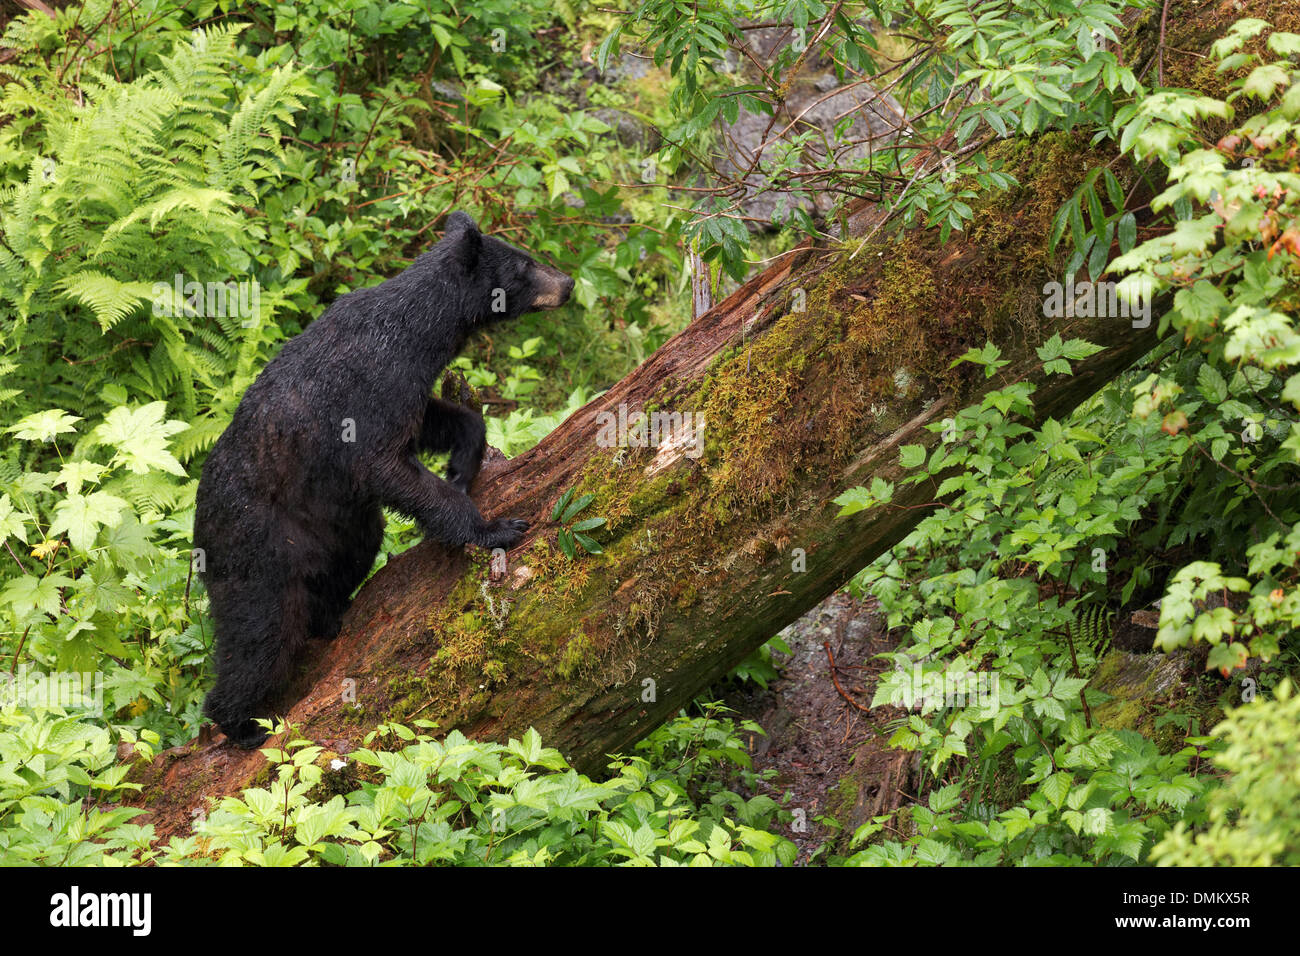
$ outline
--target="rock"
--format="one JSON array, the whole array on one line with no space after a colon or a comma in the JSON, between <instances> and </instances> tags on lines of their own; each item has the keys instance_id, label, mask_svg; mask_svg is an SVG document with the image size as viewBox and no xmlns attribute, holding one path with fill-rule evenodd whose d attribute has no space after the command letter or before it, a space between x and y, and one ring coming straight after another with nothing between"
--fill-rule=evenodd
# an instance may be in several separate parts
<instances>
[{"instance_id":1,"label":"rock","mask_svg":"<svg viewBox=\"0 0 1300 956\"><path fill-rule=\"evenodd\" d=\"M849 166L864 160L875 146L890 141L904 121L902 108L890 94L879 94L869 83L854 81L842 85L832 65L812 56L776 111L776 117L741 109L735 123L724 128L723 145L724 155L717 167L725 174L735 175L753 165L755 155L761 151L759 169L773 167L779 143L765 141L785 131L781 139L790 141L811 131L815 134L804 148L808 162L795 168L806 169L830 156L836 166ZM765 177L757 171L745 178L746 194L739 204L744 215L760 221L746 223L752 231L772 228L790 216L794 208L802 208L823 217L834 208L834 196L806 192L794 195L760 191ZM752 32L749 40L757 58L769 62L780 47L789 42L791 28L769 28Z\"/></svg>"},{"instance_id":2,"label":"rock","mask_svg":"<svg viewBox=\"0 0 1300 956\"><path fill-rule=\"evenodd\" d=\"M460 89L450 84L437 80L430 82L430 90L439 98L444 101L457 104L465 103L464 96Z\"/></svg>"},{"instance_id":3,"label":"rock","mask_svg":"<svg viewBox=\"0 0 1300 956\"><path fill-rule=\"evenodd\" d=\"M620 52L618 59L610 62L601 76L606 81L624 79L641 79L648 75L652 68L653 62L650 57L636 55L625 50Z\"/></svg>"},{"instance_id":4,"label":"rock","mask_svg":"<svg viewBox=\"0 0 1300 956\"><path fill-rule=\"evenodd\" d=\"M1149 738L1156 739L1155 715L1173 698L1181 698L1195 679L1197 668L1192 654L1185 651L1163 654L1137 654L1113 648L1104 654L1088 688L1109 695L1110 699L1091 708L1092 723L1114 730L1134 730Z\"/></svg>"},{"instance_id":5,"label":"rock","mask_svg":"<svg viewBox=\"0 0 1300 956\"><path fill-rule=\"evenodd\" d=\"M658 130L628 113L614 108L602 107L591 111L591 115L610 126L616 139L625 146L636 148L648 153L656 151L660 147L661 139Z\"/></svg>"}]
</instances>

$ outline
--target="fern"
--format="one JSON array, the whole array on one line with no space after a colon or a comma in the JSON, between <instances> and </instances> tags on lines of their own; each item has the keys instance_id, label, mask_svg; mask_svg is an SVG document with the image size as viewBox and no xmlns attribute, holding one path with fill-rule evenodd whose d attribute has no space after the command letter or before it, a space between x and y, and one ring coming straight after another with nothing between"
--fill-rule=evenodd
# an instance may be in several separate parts
<instances>
[{"instance_id":1,"label":"fern","mask_svg":"<svg viewBox=\"0 0 1300 956\"><path fill-rule=\"evenodd\" d=\"M88 270L60 280L57 284L69 298L74 299L91 308L104 331L108 330L125 316L135 311L141 301L150 298L152 285L144 282L123 282L94 270Z\"/></svg>"},{"instance_id":2,"label":"fern","mask_svg":"<svg viewBox=\"0 0 1300 956\"><path fill-rule=\"evenodd\" d=\"M256 179L276 176L284 155L277 139L264 135L265 131L277 125L276 121L288 122L292 111L303 106L294 92L305 89L299 76L289 67L279 67L270 76L265 87L247 96L230 123L228 135L221 145L218 183L229 189L242 189L251 196L257 196Z\"/></svg>"},{"instance_id":3,"label":"fern","mask_svg":"<svg viewBox=\"0 0 1300 956\"><path fill-rule=\"evenodd\" d=\"M1092 648L1096 659L1100 659L1108 647L1114 631L1115 613L1102 604L1090 604L1080 611L1069 627L1071 637L1076 644Z\"/></svg>"},{"instance_id":4,"label":"fern","mask_svg":"<svg viewBox=\"0 0 1300 956\"><path fill-rule=\"evenodd\" d=\"M239 204L255 203L278 180L284 156L280 132L301 106L307 86L297 69L287 66L250 78L236 46L243 24L225 23L174 35L154 67L130 83L120 83L92 60L78 68L79 97L68 99L53 66L35 50L55 32L72 30L75 21L62 15L56 24L25 16L11 22L4 41L19 51L18 64L0 67L8 82L0 96L0 155L16 150L27 157L22 178L0 191L0 309L8 313L6 355L24 349L22 368L0 393L0 401L17 390L67 398L66 404L88 415L86 388L89 381L116 380L141 397L170 400L188 418L205 409L230 409L228 390L263 359L276 329L244 329L238 319L191 314L178 308L156 316L150 307L156 283L250 280L248 255L228 237L248 232ZM284 298L265 294L263 312L268 316ZM95 0L103 17L111 5Z\"/></svg>"}]
</instances>

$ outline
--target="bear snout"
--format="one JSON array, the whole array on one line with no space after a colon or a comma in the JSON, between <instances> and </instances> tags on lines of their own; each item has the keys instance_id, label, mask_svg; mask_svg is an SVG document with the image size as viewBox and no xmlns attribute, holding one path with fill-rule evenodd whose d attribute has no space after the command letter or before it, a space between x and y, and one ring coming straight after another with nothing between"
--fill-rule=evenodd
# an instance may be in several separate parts
<instances>
[{"instance_id":1,"label":"bear snout","mask_svg":"<svg viewBox=\"0 0 1300 956\"><path fill-rule=\"evenodd\" d=\"M575 284L573 279L559 270L540 265L536 267L533 279L535 293L530 309L552 309L561 307L568 301Z\"/></svg>"}]
</instances>

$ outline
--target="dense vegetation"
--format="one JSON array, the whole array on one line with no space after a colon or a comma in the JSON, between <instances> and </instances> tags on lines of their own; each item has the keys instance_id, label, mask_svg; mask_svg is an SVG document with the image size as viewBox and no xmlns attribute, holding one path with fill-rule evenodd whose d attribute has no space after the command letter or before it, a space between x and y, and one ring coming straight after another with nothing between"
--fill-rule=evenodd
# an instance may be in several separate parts
<instances>
[{"instance_id":1,"label":"dense vegetation","mask_svg":"<svg viewBox=\"0 0 1300 956\"><path fill-rule=\"evenodd\" d=\"M15 862L332 863L790 863L789 812L755 790L738 724L709 704L659 729L598 782L575 773L534 735L503 745L473 743L427 726L382 726L356 755L321 766L319 746L297 740L274 752L268 785L222 801L187 837L155 848L147 815L111 806L127 783L119 742L144 759L197 734L213 629L188 553L196 482L203 458L264 363L338 294L397 272L427 245L439 217L456 207L576 277L575 304L477 339L459 367L487 399L490 443L515 455L639 362L689 319L692 250L719 285L740 279L802 232L826 232L857 199L881 201L892 214L877 230L929 222L946 236L970 222L972 200L1012 182L991 144L1019 136L1070 136L1106 155L1055 218L1061 274L1120 277L1123 295L1153 289L1165 343L1067 418L1033 427L1033 386L1015 383L952 417L936 450L902 449L917 482L941 475L944 505L851 585L875 598L902 639L875 703L908 704L912 676L997 672L997 700L967 707L929 698L899 723L892 743L922 757L924 800L860 827L825 856L841 863L1300 863L1294 633L1300 620L1299 372L1300 24L1223 21L1207 63L1120 43L1160 17L1148 2L1051 0L713 4L629 3L624 14L566 3L199 2L96 0L10 21L0 71L0 397L6 441L0 446L0 652L6 668L103 674L103 715L30 706L0 708L0 858ZM830 150L762 165L759 191L841 197L825 222L794 202L777 235L751 234L743 204L754 188L719 168L718 124L780 101L812 49L847 73L871 75L902 104L907 136L848 164ZM1105 656L1109 621L1158 598L1160 649L1194 649L1206 674L1140 722L1116 728L1093 718L1106 699L1088 685ZM793 24L798 36L759 79L733 69L745 20ZM1051 339L1038 354L1063 376L1091 346ZM844 512L888 507L894 488L884 482L843 495ZM418 541L410 522L390 515L385 554ZM966 355L993 374L1002 361L992 346ZM650 55L649 66L619 66L631 43ZM638 119L638 136L617 128L619 115ZM763 655L741 674L768 673Z\"/></svg>"}]
</instances>

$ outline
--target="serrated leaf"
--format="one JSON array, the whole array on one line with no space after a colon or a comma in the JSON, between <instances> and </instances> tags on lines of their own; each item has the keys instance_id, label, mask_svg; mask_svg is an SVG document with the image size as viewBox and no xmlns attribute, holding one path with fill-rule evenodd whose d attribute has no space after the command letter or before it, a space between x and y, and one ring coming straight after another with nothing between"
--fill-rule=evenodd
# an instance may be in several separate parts
<instances>
[{"instance_id":1,"label":"serrated leaf","mask_svg":"<svg viewBox=\"0 0 1300 956\"><path fill-rule=\"evenodd\" d=\"M90 551L100 527L116 525L120 521L122 512L127 506L127 501L105 492L97 491L87 495L76 494L69 495L55 506L54 516L49 529L50 537L65 531L72 546L83 552Z\"/></svg>"},{"instance_id":2,"label":"serrated leaf","mask_svg":"<svg viewBox=\"0 0 1300 956\"><path fill-rule=\"evenodd\" d=\"M134 409L122 407L112 409L92 434L100 443L114 448L114 463L123 465L135 474L143 474L153 469L184 477L186 472L179 462L167 449L167 437L188 427L184 422L177 420L164 421L166 404L161 400Z\"/></svg>"},{"instance_id":3,"label":"serrated leaf","mask_svg":"<svg viewBox=\"0 0 1300 956\"><path fill-rule=\"evenodd\" d=\"M52 441L56 435L74 431L73 423L82 420L80 416L74 416L60 409L49 409L26 416L14 425L8 427L6 431L14 433L17 439L42 442Z\"/></svg>"},{"instance_id":4,"label":"serrated leaf","mask_svg":"<svg viewBox=\"0 0 1300 956\"><path fill-rule=\"evenodd\" d=\"M54 479L52 486L65 485L67 491L72 494L79 493L84 482L97 482L104 472L108 470L106 466L90 461L80 460L66 462Z\"/></svg>"},{"instance_id":5,"label":"serrated leaf","mask_svg":"<svg viewBox=\"0 0 1300 956\"><path fill-rule=\"evenodd\" d=\"M10 537L14 537L26 544L28 540L24 521L33 519L31 515L13 508L9 495L7 493L0 497L0 545Z\"/></svg>"},{"instance_id":6,"label":"serrated leaf","mask_svg":"<svg viewBox=\"0 0 1300 956\"><path fill-rule=\"evenodd\" d=\"M10 606L21 616L34 610L56 616L60 607L60 597L59 588L73 584L71 579L60 573L53 573L41 578L28 574L9 581L0 593L0 602Z\"/></svg>"},{"instance_id":7,"label":"serrated leaf","mask_svg":"<svg viewBox=\"0 0 1300 956\"><path fill-rule=\"evenodd\" d=\"M924 447L920 445L905 445L900 450L900 464L906 468L914 468L923 464L926 458L926 451Z\"/></svg>"}]
</instances>

